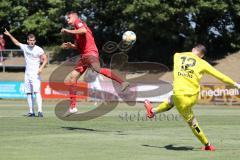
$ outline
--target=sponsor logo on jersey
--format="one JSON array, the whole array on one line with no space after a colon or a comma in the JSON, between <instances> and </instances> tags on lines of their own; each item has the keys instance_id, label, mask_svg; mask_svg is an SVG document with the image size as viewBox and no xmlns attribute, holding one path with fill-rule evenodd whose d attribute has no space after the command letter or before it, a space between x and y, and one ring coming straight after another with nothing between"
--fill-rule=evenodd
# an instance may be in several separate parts
<instances>
[{"instance_id":1,"label":"sponsor logo on jersey","mask_svg":"<svg viewBox=\"0 0 240 160\"><path fill-rule=\"evenodd\" d=\"M83 26L83 23L81 22L76 25L79 27L79 28Z\"/></svg>"}]
</instances>

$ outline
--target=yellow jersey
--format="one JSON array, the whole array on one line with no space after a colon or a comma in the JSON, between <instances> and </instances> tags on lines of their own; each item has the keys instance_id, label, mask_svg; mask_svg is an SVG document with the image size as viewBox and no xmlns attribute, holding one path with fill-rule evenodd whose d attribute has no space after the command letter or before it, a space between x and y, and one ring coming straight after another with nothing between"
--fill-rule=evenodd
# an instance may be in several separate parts
<instances>
[{"instance_id":1,"label":"yellow jersey","mask_svg":"<svg viewBox=\"0 0 240 160\"><path fill-rule=\"evenodd\" d=\"M174 58L174 74L173 91L175 95L194 95L199 93L200 89L200 87L199 82L203 75L205 73L209 74L222 81L230 85L234 85L235 83L232 79L218 71L207 62L191 52L185 52L181 53L175 53Z\"/></svg>"}]
</instances>

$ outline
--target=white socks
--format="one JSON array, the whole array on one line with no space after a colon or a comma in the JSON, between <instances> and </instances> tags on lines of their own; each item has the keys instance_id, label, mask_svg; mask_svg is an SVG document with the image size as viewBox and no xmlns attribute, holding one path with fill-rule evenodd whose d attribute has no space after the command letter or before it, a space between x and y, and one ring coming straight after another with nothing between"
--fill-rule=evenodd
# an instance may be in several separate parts
<instances>
[{"instance_id":1,"label":"white socks","mask_svg":"<svg viewBox=\"0 0 240 160\"><path fill-rule=\"evenodd\" d=\"M34 113L34 99L32 94L27 94L27 100L29 108L29 113Z\"/></svg>"},{"instance_id":2,"label":"white socks","mask_svg":"<svg viewBox=\"0 0 240 160\"><path fill-rule=\"evenodd\" d=\"M34 113L34 98L32 94L27 94L27 100L29 108L29 113ZM38 107L38 112L42 112L42 97L40 93L35 93L37 105Z\"/></svg>"},{"instance_id":3,"label":"white socks","mask_svg":"<svg viewBox=\"0 0 240 160\"><path fill-rule=\"evenodd\" d=\"M42 112L42 97L40 93L36 93L35 96L36 94L36 100L38 107L38 112Z\"/></svg>"}]
</instances>

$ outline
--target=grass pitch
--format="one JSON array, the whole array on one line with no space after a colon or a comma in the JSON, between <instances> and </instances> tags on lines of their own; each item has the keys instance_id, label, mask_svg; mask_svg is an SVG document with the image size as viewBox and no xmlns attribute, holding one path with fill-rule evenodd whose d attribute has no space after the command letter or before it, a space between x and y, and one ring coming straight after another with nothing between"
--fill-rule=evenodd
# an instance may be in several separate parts
<instances>
[{"instance_id":1,"label":"grass pitch","mask_svg":"<svg viewBox=\"0 0 240 160\"><path fill-rule=\"evenodd\" d=\"M195 106L194 111L202 128L213 145L218 149L214 152L201 151L200 148L202 146L192 133L188 126L178 115L175 108L151 121L145 119L143 104L138 104L135 106L128 106L123 103L118 105L116 109L109 113L99 118L88 121L78 121L72 122L59 120L54 113L54 108L57 102L44 102L44 118L28 118L23 116L27 111L27 105L25 101L21 100L0 100L0 159L5 160L18 159L16 160L27 159L41 160L44 159L59 160L72 159L95 160L165 160L203 160L201 159L234 160L239 159L240 155L240 143L239 139L240 121L240 108L227 106ZM94 105L90 103L80 103L78 109L84 111L89 110Z\"/></svg>"}]
</instances>

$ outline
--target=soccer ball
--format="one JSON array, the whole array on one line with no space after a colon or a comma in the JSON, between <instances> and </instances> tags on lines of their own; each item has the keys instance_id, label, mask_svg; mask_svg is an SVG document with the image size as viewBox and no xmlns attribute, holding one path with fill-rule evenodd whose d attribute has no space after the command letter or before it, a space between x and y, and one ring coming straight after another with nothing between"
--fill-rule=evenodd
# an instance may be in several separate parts
<instances>
[{"instance_id":1,"label":"soccer ball","mask_svg":"<svg viewBox=\"0 0 240 160\"><path fill-rule=\"evenodd\" d=\"M122 36L122 40L126 43L130 44L134 44L136 41L136 34L132 31L128 31L124 32Z\"/></svg>"}]
</instances>

